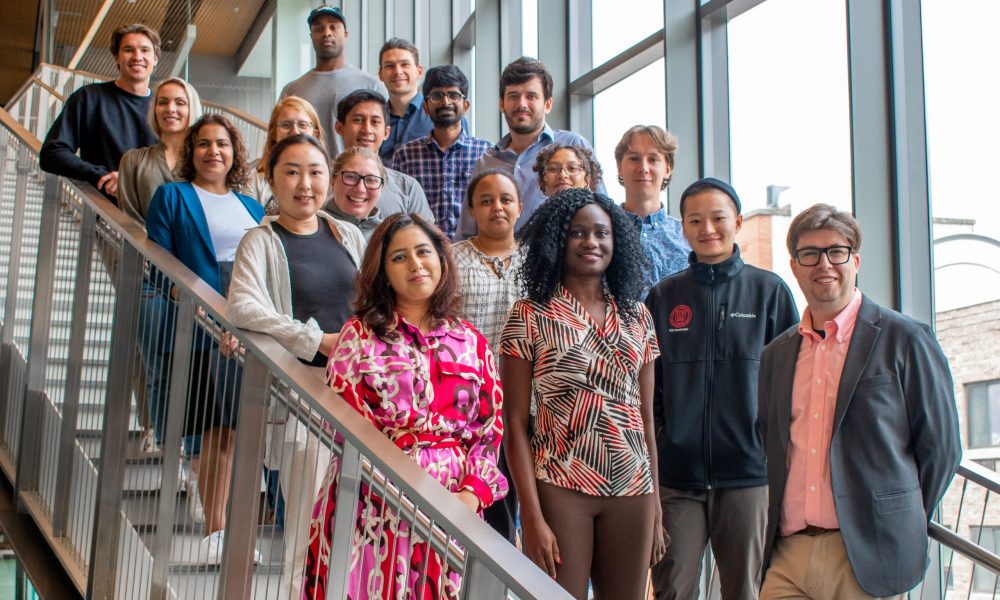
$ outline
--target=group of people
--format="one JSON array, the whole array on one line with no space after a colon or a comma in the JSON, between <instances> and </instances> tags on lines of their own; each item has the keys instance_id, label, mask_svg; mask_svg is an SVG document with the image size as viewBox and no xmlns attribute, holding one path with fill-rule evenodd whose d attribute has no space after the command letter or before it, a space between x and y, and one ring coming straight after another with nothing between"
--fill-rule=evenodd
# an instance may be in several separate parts
<instances>
[{"instance_id":1,"label":"group of people","mask_svg":"<svg viewBox=\"0 0 1000 600\"><path fill-rule=\"evenodd\" d=\"M251 163L238 130L223 116L203 114L197 92L181 78L149 84L160 51L157 33L144 25L123 26L111 39L120 77L75 91L44 140L41 168L92 184L147 229L148 236L228 299L226 317L236 327L268 333L470 509L477 512L576 598L643 598L650 568L656 598L697 598L703 553L710 541L725 598L868 598L903 594L921 580L926 564L927 522L960 459L957 419L947 362L928 327L875 303L856 288L862 233L852 214L816 204L792 219L787 239L791 268L808 304L800 320L791 292L777 275L744 263L735 238L743 223L740 196L727 182L709 177L693 182L681 194L680 219L669 215L661 198L671 179L678 140L661 127L638 125L625 132L613 155L626 200L619 206L605 195L603 172L585 138L544 123L553 101L553 79L540 61L524 57L509 64L501 74L499 104L510 132L495 144L469 135L467 77L453 64L423 70L415 45L395 37L381 48L377 78L346 63L347 22L342 9L323 5L307 16L317 67L285 87L271 114L263 155ZM278 473L285 509L284 583L295 597L324 598L341 464L302 422L274 406L267 466ZM353 598L458 597L461 577L391 509L362 490L354 524L348 591ZM218 389L235 386L240 373L219 364L231 345L203 336L195 338L194 367L212 374L193 387L184 431L206 523L200 558L216 563L221 555L238 401ZM174 323L166 317L178 293L152 273L144 284L141 310L153 323L138 340L151 447L161 442Z\"/></svg>"}]
</instances>

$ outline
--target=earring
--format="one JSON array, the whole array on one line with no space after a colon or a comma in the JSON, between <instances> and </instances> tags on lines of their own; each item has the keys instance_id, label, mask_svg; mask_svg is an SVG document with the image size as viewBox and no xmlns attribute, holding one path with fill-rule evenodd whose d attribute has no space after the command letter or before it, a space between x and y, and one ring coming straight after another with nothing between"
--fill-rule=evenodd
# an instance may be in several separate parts
<instances>
[{"instance_id":1,"label":"earring","mask_svg":"<svg viewBox=\"0 0 1000 600\"><path fill-rule=\"evenodd\" d=\"M660 187L661 191L665 191L668 187L669 183L669 179L664 179L662 182Z\"/></svg>"},{"instance_id":2,"label":"earring","mask_svg":"<svg viewBox=\"0 0 1000 600\"><path fill-rule=\"evenodd\" d=\"M617 176L617 180L620 185L624 186L624 178L620 174Z\"/></svg>"}]
</instances>

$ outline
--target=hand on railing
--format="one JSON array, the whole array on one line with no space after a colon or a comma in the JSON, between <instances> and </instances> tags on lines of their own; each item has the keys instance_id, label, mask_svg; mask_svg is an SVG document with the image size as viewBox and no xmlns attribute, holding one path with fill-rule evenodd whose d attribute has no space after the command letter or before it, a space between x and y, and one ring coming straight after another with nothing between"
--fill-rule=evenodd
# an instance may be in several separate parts
<instances>
[{"instance_id":1,"label":"hand on railing","mask_svg":"<svg viewBox=\"0 0 1000 600\"><path fill-rule=\"evenodd\" d=\"M118 182L118 171L114 171L104 175L98 180L97 187L98 190L103 191L112 196L117 196Z\"/></svg>"},{"instance_id":2,"label":"hand on railing","mask_svg":"<svg viewBox=\"0 0 1000 600\"><path fill-rule=\"evenodd\" d=\"M453 493L453 495L465 505L466 505L475 512L480 511L480 500L472 491L465 489Z\"/></svg>"},{"instance_id":3,"label":"hand on railing","mask_svg":"<svg viewBox=\"0 0 1000 600\"><path fill-rule=\"evenodd\" d=\"M242 346L237 338L227 331L222 334L220 342L220 351L224 357L230 358L238 354L245 354L245 347Z\"/></svg>"}]
</instances>

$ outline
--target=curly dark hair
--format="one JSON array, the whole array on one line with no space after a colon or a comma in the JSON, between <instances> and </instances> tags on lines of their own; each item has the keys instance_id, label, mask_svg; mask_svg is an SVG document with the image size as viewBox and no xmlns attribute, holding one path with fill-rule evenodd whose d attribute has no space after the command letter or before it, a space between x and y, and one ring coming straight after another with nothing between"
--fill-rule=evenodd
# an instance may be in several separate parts
<instances>
[{"instance_id":1,"label":"curly dark hair","mask_svg":"<svg viewBox=\"0 0 1000 600\"><path fill-rule=\"evenodd\" d=\"M375 229L367 245L356 282L357 297L355 314L381 338L385 339L395 322L396 304L396 295L390 284L384 268L386 255L391 240L398 231L409 226L419 227L432 241L441 263L441 276L437 287L430 298L429 312L433 320L434 327L446 321L453 321L458 318L460 302L458 271L451 254L450 243L442 231L416 213L397 213L390 216Z\"/></svg>"},{"instance_id":2,"label":"curly dark hair","mask_svg":"<svg viewBox=\"0 0 1000 600\"><path fill-rule=\"evenodd\" d=\"M190 127L185 137L183 153L175 169L178 176L185 181L194 182L196 175L193 158L194 145L202 128L208 125L219 125L226 129L229 135L233 151L233 163L226 177L226 188L235 191L240 191L244 186L251 170L246 149L239 131L226 117L216 114L205 114Z\"/></svg>"},{"instance_id":3,"label":"curly dark hair","mask_svg":"<svg viewBox=\"0 0 1000 600\"><path fill-rule=\"evenodd\" d=\"M598 161L593 157L593 153L585 147L566 144L553 143L546 146L539 152L532 168L538 176L540 189L545 193L545 166L557 152L564 149L572 151L585 169L588 179L588 186L591 191L597 191L598 186L602 180L603 171Z\"/></svg>"},{"instance_id":4,"label":"curly dark hair","mask_svg":"<svg viewBox=\"0 0 1000 600\"><path fill-rule=\"evenodd\" d=\"M625 320L637 319L639 314L638 304L642 299L644 275L648 267L648 259L641 248L638 229L625 212L607 196L585 189L569 189L557 193L541 205L524 228L521 246L527 250L521 270L523 291L528 298L539 303L547 303L555 294L557 285L563 280L566 240L572 219L579 210L589 204L596 204L609 215L612 223L613 249L612 259L605 273L605 283L616 300L620 316Z\"/></svg>"}]
</instances>

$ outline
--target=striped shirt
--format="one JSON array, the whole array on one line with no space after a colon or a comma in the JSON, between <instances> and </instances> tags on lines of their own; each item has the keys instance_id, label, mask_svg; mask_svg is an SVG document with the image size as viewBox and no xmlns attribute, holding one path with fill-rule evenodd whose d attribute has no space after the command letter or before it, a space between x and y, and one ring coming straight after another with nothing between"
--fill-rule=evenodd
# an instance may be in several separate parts
<instances>
[{"instance_id":1,"label":"striped shirt","mask_svg":"<svg viewBox=\"0 0 1000 600\"><path fill-rule=\"evenodd\" d=\"M470 136L463 131L455 142L443 151L431 135L407 143L396 150L390 166L415 178L424 190L437 225L449 238L454 239L467 186L478 159L493 145L488 141Z\"/></svg>"}]
</instances>

